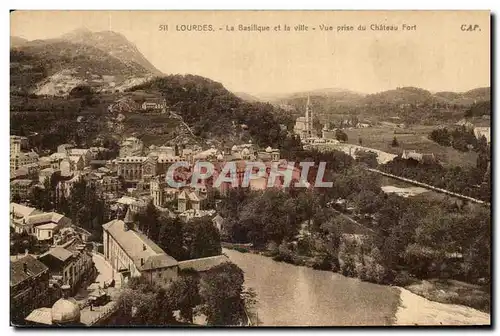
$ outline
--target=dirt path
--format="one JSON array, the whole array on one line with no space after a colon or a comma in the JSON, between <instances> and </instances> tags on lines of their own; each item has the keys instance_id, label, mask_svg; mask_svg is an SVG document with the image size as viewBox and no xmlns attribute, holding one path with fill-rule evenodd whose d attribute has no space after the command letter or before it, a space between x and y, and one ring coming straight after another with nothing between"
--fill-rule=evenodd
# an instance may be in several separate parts
<instances>
[{"instance_id":1,"label":"dirt path","mask_svg":"<svg viewBox=\"0 0 500 336\"><path fill-rule=\"evenodd\" d=\"M395 325L430 325L434 326L445 325L489 325L491 322L489 314L465 306L450 304L445 304L431 301L422 297L412 293L404 288L400 288L401 293L400 296L401 303L396 313L396 320Z\"/></svg>"}]
</instances>

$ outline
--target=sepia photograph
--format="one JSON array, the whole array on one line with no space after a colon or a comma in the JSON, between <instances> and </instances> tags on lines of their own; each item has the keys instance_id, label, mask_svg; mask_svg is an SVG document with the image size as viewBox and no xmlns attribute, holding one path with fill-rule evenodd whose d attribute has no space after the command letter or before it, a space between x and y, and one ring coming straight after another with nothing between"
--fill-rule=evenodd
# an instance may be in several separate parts
<instances>
[{"instance_id":1,"label":"sepia photograph","mask_svg":"<svg viewBox=\"0 0 500 336\"><path fill-rule=\"evenodd\" d=\"M378 11L276 10L14 10L10 12L9 128L10 132L10 236L10 326L14 328L119 327L369 327L464 326L491 327L492 279L491 34L492 14L487 10Z\"/></svg>"}]
</instances>

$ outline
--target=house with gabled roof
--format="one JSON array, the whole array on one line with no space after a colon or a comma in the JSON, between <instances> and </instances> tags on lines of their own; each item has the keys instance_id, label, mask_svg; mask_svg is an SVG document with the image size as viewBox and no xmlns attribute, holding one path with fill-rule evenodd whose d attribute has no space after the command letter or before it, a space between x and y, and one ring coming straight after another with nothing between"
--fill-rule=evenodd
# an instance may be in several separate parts
<instances>
[{"instance_id":1,"label":"house with gabled roof","mask_svg":"<svg viewBox=\"0 0 500 336\"><path fill-rule=\"evenodd\" d=\"M103 235L104 255L106 260L112 265L114 269L122 273L125 278L143 276L151 282L157 283L161 285L167 285L177 278L178 268L178 262L172 257L167 254L155 243L142 233L136 229L132 213L130 209L128 209L124 219L115 219L103 225Z\"/></svg>"},{"instance_id":2,"label":"house with gabled roof","mask_svg":"<svg viewBox=\"0 0 500 336\"><path fill-rule=\"evenodd\" d=\"M46 305L50 303L49 284L49 272L48 267L31 255L27 255L19 259L10 263L10 309L11 315L9 320L13 323L21 323L28 314L34 309Z\"/></svg>"},{"instance_id":3,"label":"house with gabled roof","mask_svg":"<svg viewBox=\"0 0 500 336\"><path fill-rule=\"evenodd\" d=\"M36 237L40 241L52 241L55 234L63 227L71 225L71 220L67 217L61 214L54 212L42 212L34 208L27 207L16 203L11 203L11 213L10 224L14 229L16 233L21 233L25 232Z\"/></svg>"}]
</instances>

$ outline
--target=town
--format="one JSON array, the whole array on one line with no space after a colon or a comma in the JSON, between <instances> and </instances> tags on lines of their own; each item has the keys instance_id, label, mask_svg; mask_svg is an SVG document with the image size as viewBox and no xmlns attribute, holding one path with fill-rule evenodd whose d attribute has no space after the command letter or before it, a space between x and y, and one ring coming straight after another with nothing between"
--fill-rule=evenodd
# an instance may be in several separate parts
<instances>
[{"instance_id":1,"label":"town","mask_svg":"<svg viewBox=\"0 0 500 336\"><path fill-rule=\"evenodd\" d=\"M403 49L396 60L380 41L391 38L389 33L375 40L365 31L366 44L356 42L351 50L347 34L311 40L314 31L286 33L302 44L315 43L305 52L290 53L272 38L273 30L241 42L235 35L213 27L240 27L242 22L260 22L242 29L249 31L271 26L268 14L247 12L235 21L229 14L223 24L189 17L190 13L170 13L159 22L208 22L204 25L168 30L166 25L152 25L156 35L127 31L130 22L147 22L151 13L96 11L91 29L74 26L89 14L70 11L58 13L69 22L57 38L41 32L57 12L30 15L33 28L13 25L10 54L10 322L14 327L281 326L491 325L491 211L492 187L491 90L482 69L471 70L484 75L481 79L453 86L455 70L444 66L435 87L428 87L427 72L412 72L408 64L415 61ZM444 13L437 15L419 13L410 19L400 16L375 17L368 22L408 22L407 28L417 27L421 39L427 27L437 27L451 19ZM352 22L327 12L316 20L291 20L303 28L322 22ZM377 63L373 78L365 56L376 52L391 68ZM227 36L235 51L228 57L218 36ZM181 35L182 47L166 53L165 44L176 44ZM23 11L13 13L11 20L26 19ZM266 58L260 53L262 41L268 41ZM345 46L349 53L330 49L330 45ZM214 57L200 56L208 45ZM406 34L413 44L420 43L415 34ZM336 84L352 87L354 91L331 87ZM352 81L354 73L367 81ZM392 81L381 80L387 70ZM109 30L112 16L116 31Z\"/></svg>"},{"instance_id":2,"label":"town","mask_svg":"<svg viewBox=\"0 0 500 336\"><path fill-rule=\"evenodd\" d=\"M290 181L311 188L307 172L302 175L302 165L293 166L288 174L276 174L273 183L268 183L267 178L274 164L288 165L286 159L280 157L280 150L270 147L262 149L252 143L235 144L229 148L174 147L146 145L138 138L126 136L120 144L117 158L98 159L111 149L102 147L76 148L71 144L60 144L54 153L41 157L30 148L30 138L12 135L11 140L11 257L15 280L13 292L16 321L40 324L73 324L96 325L108 323L118 308L116 302L122 285L126 285L130 279L140 277L164 286L170 285L185 268L203 272L229 261L224 254L178 261L162 249L139 224L141 216L153 213L187 222L203 218L223 237L228 237L220 206L224 198L245 185L249 191L262 191L268 188L285 190L290 187ZM313 127L314 114L309 97L305 107L305 116L296 120L294 131L305 148L344 152L355 159L371 153L375 162L386 164L398 156L360 146L349 146L339 133L325 126L320 137ZM83 202L90 202L89 191L102 203L104 213L94 218L97 223L83 228L80 223L84 215L77 209L76 215L70 208L79 196ZM199 172L200 162L224 176L224 164L233 163L235 175L218 184L214 175ZM166 104L145 101L144 108L163 109ZM401 158L421 160L424 156L404 151ZM264 175L255 174L256 163L260 163ZM386 192L394 192L404 195L407 191L388 188ZM171 172L172 184L166 176L175 166L182 169ZM340 211L352 212L353 207L340 206ZM60 312L63 303L69 307L68 312ZM355 127L365 128L371 125L359 123ZM346 200L341 198L336 203L341 204ZM110 221L98 222L106 217Z\"/></svg>"}]
</instances>

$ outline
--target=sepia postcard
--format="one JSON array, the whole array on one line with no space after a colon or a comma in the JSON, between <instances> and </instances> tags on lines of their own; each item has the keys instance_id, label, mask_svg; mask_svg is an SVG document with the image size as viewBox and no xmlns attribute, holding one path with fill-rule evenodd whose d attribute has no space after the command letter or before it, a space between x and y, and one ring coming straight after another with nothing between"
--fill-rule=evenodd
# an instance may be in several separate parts
<instances>
[{"instance_id":1,"label":"sepia postcard","mask_svg":"<svg viewBox=\"0 0 500 336\"><path fill-rule=\"evenodd\" d=\"M142 327L146 326L189 327L491 326L491 81L490 11L79 11L17 10L10 13L10 325L17 327Z\"/></svg>"}]
</instances>

